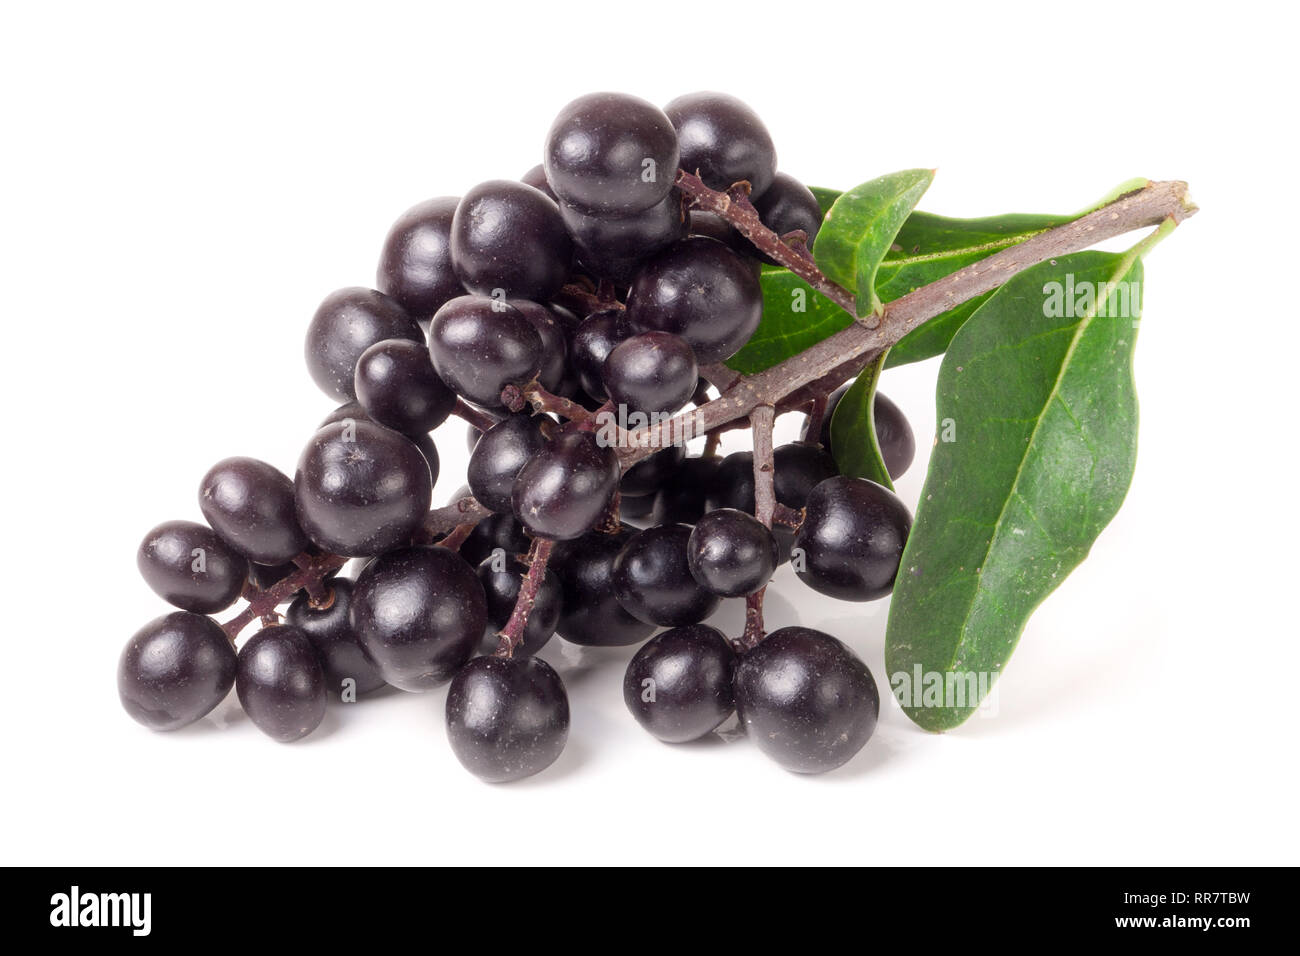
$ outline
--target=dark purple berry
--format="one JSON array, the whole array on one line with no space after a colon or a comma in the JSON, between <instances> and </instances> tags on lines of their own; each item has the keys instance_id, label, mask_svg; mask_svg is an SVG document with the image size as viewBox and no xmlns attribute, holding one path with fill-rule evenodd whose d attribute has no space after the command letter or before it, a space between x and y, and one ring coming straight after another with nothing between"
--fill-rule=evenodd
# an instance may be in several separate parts
<instances>
[{"instance_id":1,"label":"dark purple berry","mask_svg":"<svg viewBox=\"0 0 1300 956\"><path fill-rule=\"evenodd\" d=\"M397 301L377 291L358 287L337 290L324 300L313 317L306 336L305 355L309 372L318 386L335 401L346 402L355 400L354 378L357 361L370 346L387 339L404 339L422 343L425 337L418 324Z\"/></svg>"},{"instance_id":2,"label":"dark purple berry","mask_svg":"<svg viewBox=\"0 0 1300 956\"><path fill-rule=\"evenodd\" d=\"M687 556L687 545L691 532L690 526L676 524L649 528L638 533L629 540L613 564L613 586L619 603L638 620L663 626L677 626L701 622L717 609L721 598L700 585L690 572Z\"/></svg>"},{"instance_id":3,"label":"dark purple berry","mask_svg":"<svg viewBox=\"0 0 1300 956\"><path fill-rule=\"evenodd\" d=\"M697 624L670 629L657 635L639 649L628 665L623 684L624 700L637 722L659 740L670 743L693 741L712 732L730 716L734 708L732 682L737 656L723 635L711 626Z\"/></svg>"},{"instance_id":4,"label":"dark purple berry","mask_svg":"<svg viewBox=\"0 0 1300 956\"><path fill-rule=\"evenodd\" d=\"M459 554L437 546L408 548L391 551L367 564L354 585L351 613L352 628L361 645L387 682L406 691L423 691L445 682L462 666L478 646L487 623L486 599L475 572Z\"/></svg>"},{"instance_id":5,"label":"dark purple berry","mask_svg":"<svg viewBox=\"0 0 1300 956\"><path fill-rule=\"evenodd\" d=\"M346 577L336 577L326 583L329 589L328 603L322 607L314 607L305 593L295 599L285 614L285 622L299 629L311 643L322 663L329 693L339 697L345 695L349 688L361 695L376 690L386 685L378 669L362 648L351 625L351 610L354 582Z\"/></svg>"},{"instance_id":6,"label":"dark purple berry","mask_svg":"<svg viewBox=\"0 0 1300 956\"><path fill-rule=\"evenodd\" d=\"M425 435L444 422L455 405L456 395L434 371L426 345L408 340L389 340L372 345L358 360L354 384L358 401L373 421L384 426L409 435Z\"/></svg>"},{"instance_id":7,"label":"dark purple berry","mask_svg":"<svg viewBox=\"0 0 1300 956\"><path fill-rule=\"evenodd\" d=\"M372 556L409 542L429 509L432 486L429 464L416 446L400 434L369 421L344 421L321 428L311 439L299 459L294 485L298 520L310 539L325 551L351 556Z\"/></svg>"},{"instance_id":8,"label":"dark purple berry","mask_svg":"<svg viewBox=\"0 0 1300 956\"><path fill-rule=\"evenodd\" d=\"M173 730L197 721L215 708L225 697L234 683L237 667L234 647L219 625L211 618L190 612L178 611L154 619L139 630L126 645L119 660L117 679L120 699L124 708L133 719L150 729L160 731Z\"/></svg>"},{"instance_id":9,"label":"dark purple berry","mask_svg":"<svg viewBox=\"0 0 1300 956\"><path fill-rule=\"evenodd\" d=\"M544 162L547 180L560 200L588 213L627 214L644 210L663 200L673 185L678 165L677 137L668 116L653 105L636 97L615 93L592 93L576 99L562 109L548 133Z\"/></svg>"},{"instance_id":10,"label":"dark purple berry","mask_svg":"<svg viewBox=\"0 0 1300 956\"><path fill-rule=\"evenodd\" d=\"M449 301L435 314L430 327L429 348L434 368L442 379L467 400L488 408L500 408L501 393L507 385L524 386L538 373L544 360L542 339L533 324L519 311L504 301L482 296L464 296Z\"/></svg>"},{"instance_id":11,"label":"dark purple berry","mask_svg":"<svg viewBox=\"0 0 1300 956\"><path fill-rule=\"evenodd\" d=\"M651 635L654 627L635 618L618 603L612 584L613 563L635 531L624 525L616 533L592 532L578 539L557 543L548 566L560 580L563 591L563 611L557 631L566 640L574 644L599 646L623 646L639 643Z\"/></svg>"},{"instance_id":12,"label":"dark purple berry","mask_svg":"<svg viewBox=\"0 0 1300 956\"><path fill-rule=\"evenodd\" d=\"M281 742L291 742L310 734L321 722L326 711L328 696L324 672L316 652L306 635L297 628L289 625L274 625L261 630L249 639L239 651L236 690L242 706L254 724L267 735Z\"/></svg>"},{"instance_id":13,"label":"dark purple berry","mask_svg":"<svg viewBox=\"0 0 1300 956\"><path fill-rule=\"evenodd\" d=\"M742 657L736 669L734 684L736 708L748 735L764 753L786 769L801 773L821 773L840 767L860 751L874 731L879 711L878 689L867 667L845 644L827 634L805 627L786 627L772 633Z\"/></svg>"},{"instance_id":14,"label":"dark purple berry","mask_svg":"<svg viewBox=\"0 0 1300 956\"><path fill-rule=\"evenodd\" d=\"M696 524L690 535L687 548L688 564L693 577L712 593L725 597L739 597L751 594L767 584L780 561L780 550L774 533L751 515L734 509L720 509L704 515Z\"/></svg>"},{"instance_id":15,"label":"dark purple berry","mask_svg":"<svg viewBox=\"0 0 1300 956\"><path fill-rule=\"evenodd\" d=\"M678 97L665 107L665 112L677 131L681 168L698 175L710 188L723 190L740 181L749 181L753 197L760 197L773 181L777 165L775 148L770 135L759 117L744 103L732 96L711 92L698 92Z\"/></svg>"},{"instance_id":16,"label":"dark purple berry","mask_svg":"<svg viewBox=\"0 0 1300 956\"><path fill-rule=\"evenodd\" d=\"M623 340L611 350L603 365L602 378L606 394L614 402L625 407L628 414L638 412L647 415L675 412L691 400L699 377L697 361L691 348L681 337L665 332L646 332Z\"/></svg>"},{"instance_id":17,"label":"dark purple berry","mask_svg":"<svg viewBox=\"0 0 1300 956\"><path fill-rule=\"evenodd\" d=\"M620 478L620 465L614 448L601 444L595 433L584 431L561 433L529 460L517 474L513 488L512 501L514 513L530 535L559 540L579 537L591 529L605 511Z\"/></svg>"},{"instance_id":18,"label":"dark purple berry","mask_svg":"<svg viewBox=\"0 0 1300 956\"><path fill-rule=\"evenodd\" d=\"M176 607L199 614L210 614L226 609L240 596L248 575L248 562L206 525L180 520L160 523L145 536L137 552L137 566L144 580L155 593Z\"/></svg>"},{"instance_id":19,"label":"dark purple berry","mask_svg":"<svg viewBox=\"0 0 1300 956\"><path fill-rule=\"evenodd\" d=\"M749 339L761 321L763 309L762 291L754 268L730 248L712 239L694 236L672 246L648 260L633 282L627 304L627 325L631 332L663 331L685 338L701 364L720 362L737 352Z\"/></svg>"},{"instance_id":20,"label":"dark purple berry","mask_svg":"<svg viewBox=\"0 0 1300 956\"><path fill-rule=\"evenodd\" d=\"M886 488L868 480L848 477L834 477L821 482L809 495L803 523L794 540L796 573L804 583L821 593L846 601L870 601L886 596L892 591L902 554L911 526L911 516L903 502Z\"/></svg>"},{"instance_id":21,"label":"dark purple berry","mask_svg":"<svg viewBox=\"0 0 1300 956\"><path fill-rule=\"evenodd\" d=\"M489 783L505 783L541 772L559 757L567 740L570 717L568 699L562 681L550 665L535 657L504 658L492 656L475 658L458 671L449 688L446 706L447 735L453 751L467 770Z\"/></svg>"},{"instance_id":22,"label":"dark purple berry","mask_svg":"<svg viewBox=\"0 0 1300 956\"><path fill-rule=\"evenodd\" d=\"M461 200L452 221L451 250L454 271L466 289L479 295L547 301L563 286L571 264L572 246L555 202L538 190L518 182L497 179L474 186Z\"/></svg>"},{"instance_id":23,"label":"dark purple berry","mask_svg":"<svg viewBox=\"0 0 1300 956\"><path fill-rule=\"evenodd\" d=\"M428 320L446 301L466 293L452 267L450 240L452 220L459 201L457 197L439 197L427 200L407 210L390 228L382 249L376 283L378 289L396 301L413 317L419 320Z\"/></svg>"}]
</instances>

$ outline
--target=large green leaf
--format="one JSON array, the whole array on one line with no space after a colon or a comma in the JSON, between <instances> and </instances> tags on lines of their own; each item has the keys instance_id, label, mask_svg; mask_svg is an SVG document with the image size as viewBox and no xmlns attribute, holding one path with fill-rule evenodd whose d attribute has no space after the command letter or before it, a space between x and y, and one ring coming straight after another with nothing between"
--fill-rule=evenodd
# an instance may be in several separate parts
<instances>
[{"instance_id":1,"label":"large green leaf","mask_svg":"<svg viewBox=\"0 0 1300 956\"><path fill-rule=\"evenodd\" d=\"M1039 265L1013 278L975 311L951 341L938 376L936 445L892 598L885 659L893 688L910 717L923 728L941 730L957 726L970 715L1006 664L1033 609L1084 559L1096 537L1117 511L1129 486L1136 454L1137 402L1132 370L1142 272L1139 249L1126 254L1081 253ZM927 699L924 690L938 686L942 693Z\"/></svg>"},{"instance_id":2,"label":"large green leaf","mask_svg":"<svg viewBox=\"0 0 1300 956\"><path fill-rule=\"evenodd\" d=\"M885 175L847 191L837 198L825 215L812 249L816 264L827 277L855 294L858 315L866 316L880 307L875 285L877 270L893 244L898 232L933 179L934 170L914 169Z\"/></svg>"},{"instance_id":3,"label":"large green leaf","mask_svg":"<svg viewBox=\"0 0 1300 956\"><path fill-rule=\"evenodd\" d=\"M917 211L907 218L878 269L875 282L878 297L885 303L1055 226L1067 223L1129 192L1141 188L1148 180L1130 180L1084 210L1070 215L1033 215L1017 214L971 219L954 219ZM765 268L761 279L764 295L764 320L747 345L726 364L742 374L752 374L783 361L852 323L850 317L783 269ZM889 368L942 354L959 328L988 297L988 293L925 322L895 345L886 364ZM813 190L822 203L841 195L831 190Z\"/></svg>"},{"instance_id":4,"label":"large green leaf","mask_svg":"<svg viewBox=\"0 0 1300 956\"><path fill-rule=\"evenodd\" d=\"M881 453L875 430L874 403L880 373L884 366L887 351L860 373L858 377L841 398L833 413L831 421L831 446L837 466L843 475L872 480L893 491L893 485Z\"/></svg>"}]
</instances>

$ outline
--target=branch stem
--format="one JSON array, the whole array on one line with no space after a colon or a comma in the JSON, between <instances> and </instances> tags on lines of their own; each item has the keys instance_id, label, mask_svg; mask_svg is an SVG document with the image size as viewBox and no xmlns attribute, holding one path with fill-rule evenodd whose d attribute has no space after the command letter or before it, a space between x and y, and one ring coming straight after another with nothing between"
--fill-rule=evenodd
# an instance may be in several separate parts
<instances>
[{"instance_id":1,"label":"branch stem","mask_svg":"<svg viewBox=\"0 0 1300 956\"><path fill-rule=\"evenodd\" d=\"M815 290L827 297L852 315L856 315L854 294L828 279L813 262L802 242L794 243L786 241L763 224L749 197L750 188L748 183L737 184L724 191L712 190L697 176L680 169L675 184L697 207L719 215L743 235L763 253L805 281Z\"/></svg>"},{"instance_id":2,"label":"branch stem","mask_svg":"<svg viewBox=\"0 0 1300 956\"><path fill-rule=\"evenodd\" d=\"M500 633L495 656L509 658L523 641L529 616L536 602L538 592L544 580L548 563L555 543L551 539L534 538L526 559L529 569L523 580L510 617Z\"/></svg>"},{"instance_id":3,"label":"branch stem","mask_svg":"<svg viewBox=\"0 0 1300 956\"><path fill-rule=\"evenodd\" d=\"M327 553L315 555L304 553L293 559L298 569L278 582L270 588L251 595L249 602L241 612L221 626L232 643L245 628L254 621L269 618L274 615L277 607L301 590L306 589L310 595L323 596L322 582L327 574L342 567L348 559L343 556Z\"/></svg>"},{"instance_id":4,"label":"branch stem","mask_svg":"<svg viewBox=\"0 0 1300 956\"><path fill-rule=\"evenodd\" d=\"M739 378L718 399L628 434L620 453L625 467L681 439L705 434L723 424L746 416L759 405L775 405L794 395L816 397L800 391L811 385L818 392L833 388L926 321L999 286L1018 273L1047 260L1080 251L1105 240L1138 229L1180 222L1197 211L1188 199L1186 182L1152 182L1074 221L1046 231L885 304L879 314L870 318L873 328L859 321L779 364L753 375ZM754 230L748 213L724 195L699 184L690 188L706 197L728 222ZM767 245L775 234L768 230L764 241ZM678 182L691 182L688 174Z\"/></svg>"}]
</instances>

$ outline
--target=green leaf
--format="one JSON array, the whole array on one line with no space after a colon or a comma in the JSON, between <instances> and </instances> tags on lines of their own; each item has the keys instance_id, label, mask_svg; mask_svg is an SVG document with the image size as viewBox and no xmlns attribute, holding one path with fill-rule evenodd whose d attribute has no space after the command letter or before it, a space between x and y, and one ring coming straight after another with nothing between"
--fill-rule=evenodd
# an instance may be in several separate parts
<instances>
[{"instance_id":1,"label":"green leaf","mask_svg":"<svg viewBox=\"0 0 1300 956\"><path fill-rule=\"evenodd\" d=\"M1137 402L1132 370L1142 274L1141 247L1123 255L1087 252L1044 263L1013 278L975 311L953 338L940 370L937 392L937 441L892 598L886 644L886 663L892 686L909 716L924 729L948 730L968 718L1006 664L1033 609L1085 558L1094 540L1118 510L1131 480L1136 452ZM924 691L936 678L944 682L941 692L927 700ZM1089 302L1084 289L1098 290Z\"/></svg>"},{"instance_id":2,"label":"green leaf","mask_svg":"<svg viewBox=\"0 0 1300 956\"><path fill-rule=\"evenodd\" d=\"M847 191L837 198L825 216L813 246L814 259L821 270L830 280L854 292L858 314L864 316L878 309L881 303L875 288L877 270L902 226L933 179L933 170L915 169L885 175Z\"/></svg>"},{"instance_id":3,"label":"green leaf","mask_svg":"<svg viewBox=\"0 0 1300 956\"><path fill-rule=\"evenodd\" d=\"M862 372L841 398L831 418L831 444L837 466L842 475L870 479L893 491L893 485L879 447L874 425L874 401L880 373L884 366L888 350Z\"/></svg>"}]
</instances>

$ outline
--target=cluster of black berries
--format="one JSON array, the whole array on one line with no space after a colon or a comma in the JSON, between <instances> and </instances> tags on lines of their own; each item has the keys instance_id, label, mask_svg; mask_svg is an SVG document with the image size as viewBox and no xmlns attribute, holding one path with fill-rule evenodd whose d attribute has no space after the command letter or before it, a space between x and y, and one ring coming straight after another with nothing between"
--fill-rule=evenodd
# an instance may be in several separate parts
<instances>
[{"instance_id":1,"label":"cluster of black berries","mask_svg":"<svg viewBox=\"0 0 1300 956\"><path fill-rule=\"evenodd\" d=\"M627 465L599 423L607 416L666 416L710 398L699 367L731 357L752 335L762 317L759 253L721 217L689 208L674 185L680 167L717 190L745 181L764 224L777 234L817 235L822 215L811 191L777 169L772 138L750 109L730 96L708 93L683 96L662 110L635 97L605 93L582 97L564 108L548 134L543 163L519 181L483 182L462 197L427 200L399 217L383 245L376 289L347 288L327 296L309 325L305 355L312 378L339 405L309 437L292 480L261 460L234 457L215 464L199 485L199 505L207 524L173 520L151 530L138 550L139 569L152 589L179 609L147 624L128 642L118 669L121 700L132 717L157 731L177 728L205 716L234 687L253 724L280 741L299 739L320 724L330 695L365 694L386 684L417 692L451 681L446 710L449 741L463 764L485 780L505 781L536 773L557 759L568 735L569 705L561 678L534 654L555 635L579 645L641 645L625 673L625 700L636 719L662 741L687 741L715 731L735 710L759 747L788 769L813 773L837 767L859 750L874 729L880 698L867 667L835 637L798 626L734 642L704 623L724 599L756 594L786 560L813 589L848 601L869 601L890 593L911 519L903 503L879 484L839 475L826 430L774 450L774 498L792 520L772 528L756 519L754 454L688 456L678 444ZM466 520L433 528L430 507L440 462L430 434L454 413L471 421L467 486L454 495ZM876 428L891 474L906 470L914 451L911 430L895 405L877 396ZM222 627L211 618L243 595L252 609ZM234 650L239 630L259 617L263 627ZM355 575L340 573L352 558L364 560Z\"/></svg>"}]
</instances>

